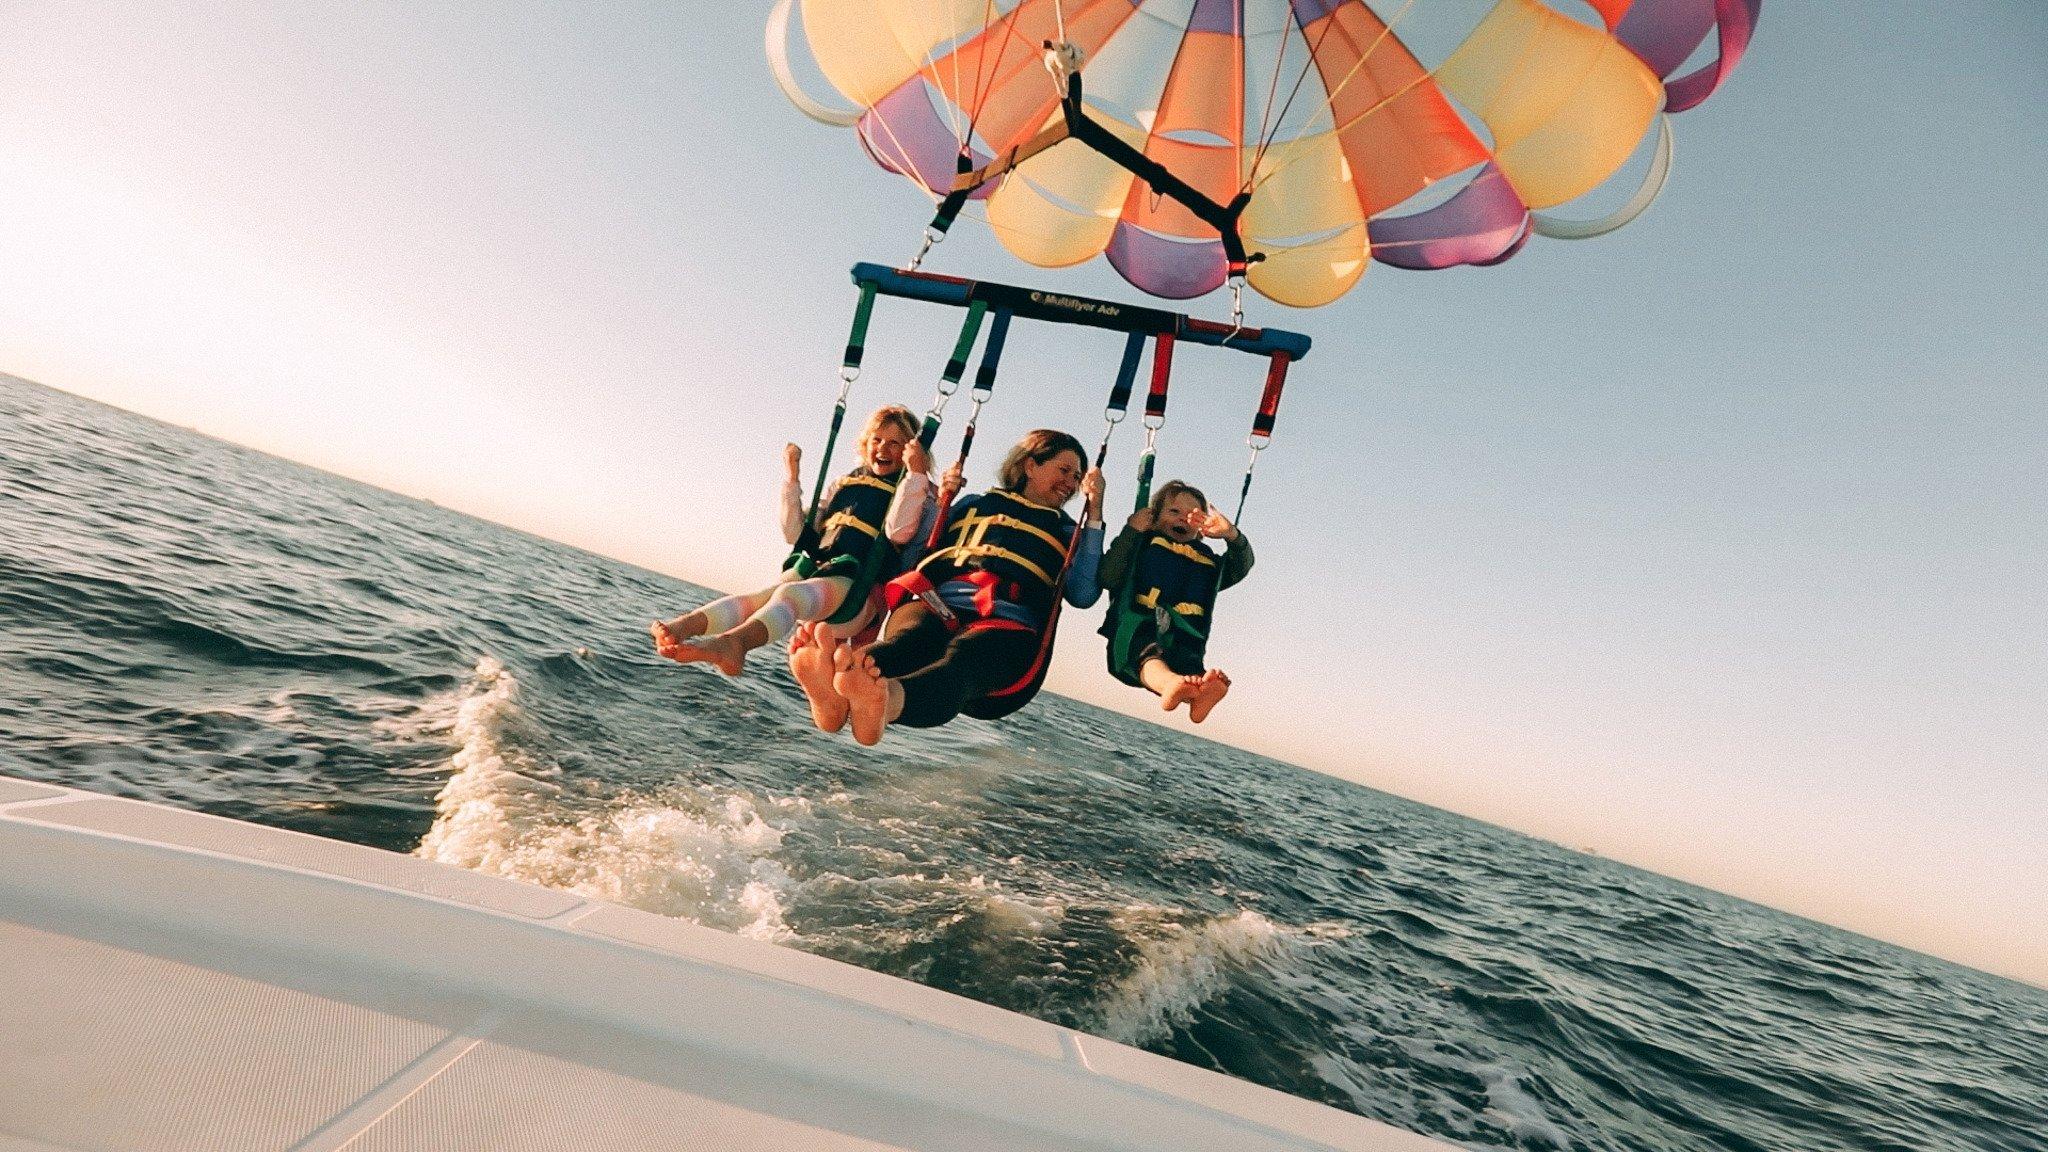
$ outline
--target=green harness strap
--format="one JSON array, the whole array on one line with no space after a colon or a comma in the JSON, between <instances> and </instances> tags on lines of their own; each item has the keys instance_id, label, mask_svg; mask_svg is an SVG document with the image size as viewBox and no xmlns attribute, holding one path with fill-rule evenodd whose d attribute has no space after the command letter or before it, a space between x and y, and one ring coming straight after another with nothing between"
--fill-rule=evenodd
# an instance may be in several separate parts
<instances>
[{"instance_id":1,"label":"green harness strap","mask_svg":"<svg viewBox=\"0 0 2048 1152\"><path fill-rule=\"evenodd\" d=\"M854 567L853 584L839 610L827 622L841 625L856 618L865 605L875 574L886 551L886 539L881 533L855 568L852 557L841 557L821 566L809 554L820 542L814 525L823 490L830 474L831 462L846 411L846 398L854 381L858 378L878 287L876 281L860 281L860 293L842 362L842 386L835 404L830 427L798 540L782 568L795 571L800 579L838 575L847 567Z\"/></svg>"}]
</instances>

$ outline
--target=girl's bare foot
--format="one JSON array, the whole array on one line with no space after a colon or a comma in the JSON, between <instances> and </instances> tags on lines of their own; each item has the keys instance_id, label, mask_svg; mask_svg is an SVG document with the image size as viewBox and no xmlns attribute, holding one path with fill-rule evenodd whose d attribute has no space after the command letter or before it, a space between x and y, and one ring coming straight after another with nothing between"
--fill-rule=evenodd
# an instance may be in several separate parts
<instances>
[{"instance_id":1,"label":"girl's bare foot","mask_svg":"<svg viewBox=\"0 0 2048 1152\"><path fill-rule=\"evenodd\" d=\"M1228 693L1231 683L1228 677L1219 670L1211 669L1201 678L1189 709L1189 719L1195 723L1201 723Z\"/></svg>"},{"instance_id":2,"label":"girl's bare foot","mask_svg":"<svg viewBox=\"0 0 2048 1152\"><path fill-rule=\"evenodd\" d=\"M841 646L833 655L836 672L832 682L835 692L846 701L855 741L861 745L871 746L879 742L885 729L888 698L887 684L865 649L857 651L848 646Z\"/></svg>"},{"instance_id":3,"label":"girl's bare foot","mask_svg":"<svg viewBox=\"0 0 2048 1152\"><path fill-rule=\"evenodd\" d=\"M839 644L822 634L821 628L806 623L796 634L801 642L791 649L790 670L806 695L815 724L822 732L837 732L846 724L849 711L848 701L834 689L835 668L833 658Z\"/></svg>"},{"instance_id":4,"label":"girl's bare foot","mask_svg":"<svg viewBox=\"0 0 2048 1152\"><path fill-rule=\"evenodd\" d=\"M657 621L650 623L650 631L657 653L668 657L680 641L670 630L666 622Z\"/></svg>"},{"instance_id":5,"label":"girl's bare foot","mask_svg":"<svg viewBox=\"0 0 2048 1152\"><path fill-rule=\"evenodd\" d=\"M736 677L742 673L748 648L731 632L693 641L678 643L661 653L681 663L707 662L728 677Z\"/></svg>"},{"instance_id":6,"label":"girl's bare foot","mask_svg":"<svg viewBox=\"0 0 2048 1152\"><path fill-rule=\"evenodd\" d=\"M655 621L649 627L658 654L674 657L669 650L694 637L702 635L707 629L708 622L700 612L692 611L666 621Z\"/></svg>"},{"instance_id":7,"label":"girl's bare foot","mask_svg":"<svg viewBox=\"0 0 2048 1152\"><path fill-rule=\"evenodd\" d=\"M1161 693L1161 709L1167 711L1172 711L1182 704L1196 699L1203 681L1201 677L1192 675L1180 677L1165 692Z\"/></svg>"}]
</instances>

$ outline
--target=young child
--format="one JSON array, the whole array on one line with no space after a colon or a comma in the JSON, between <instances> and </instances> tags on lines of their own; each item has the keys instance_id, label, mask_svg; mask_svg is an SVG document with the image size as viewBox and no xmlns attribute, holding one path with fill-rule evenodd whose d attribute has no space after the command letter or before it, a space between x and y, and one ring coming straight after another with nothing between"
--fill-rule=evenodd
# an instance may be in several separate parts
<instances>
[{"instance_id":1,"label":"young child","mask_svg":"<svg viewBox=\"0 0 2048 1152\"><path fill-rule=\"evenodd\" d=\"M857 446L861 465L829 485L820 497L815 520L805 524L799 446L785 447L787 477L781 494L783 535L797 551L777 583L760 591L727 596L669 620L653 622L650 629L658 653L681 663L707 661L729 677L741 674L748 651L787 638L800 622L829 620L852 598L866 603L871 587L902 572L904 547L923 540L937 512L928 454L918 442L919 420L908 408L893 406L877 410L867 421Z\"/></svg>"},{"instance_id":2,"label":"young child","mask_svg":"<svg viewBox=\"0 0 2048 1152\"><path fill-rule=\"evenodd\" d=\"M1219 670L1204 668L1204 656L1216 592L1242 581L1255 561L1248 540L1192 486L1174 479L1159 487L1148 507L1132 515L1104 557L1100 570L1102 586L1121 590L1100 631L1109 641L1108 662L1111 673L1126 683L1145 687L1160 696L1162 709L1170 711L1187 702L1191 721L1201 723L1229 691L1230 679ZM1204 537L1223 539L1226 545L1221 558L1199 541Z\"/></svg>"}]
</instances>

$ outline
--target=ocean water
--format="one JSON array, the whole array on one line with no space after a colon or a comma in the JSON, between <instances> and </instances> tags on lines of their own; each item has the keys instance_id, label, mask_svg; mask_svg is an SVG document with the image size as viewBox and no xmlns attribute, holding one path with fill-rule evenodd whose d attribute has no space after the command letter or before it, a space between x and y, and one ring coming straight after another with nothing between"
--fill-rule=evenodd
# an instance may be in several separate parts
<instances>
[{"instance_id":1,"label":"ocean water","mask_svg":"<svg viewBox=\"0 0 2048 1152\"><path fill-rule=\"evenodd\" d=\"M183 806L423 856L630 904L892 973L1476 1148L1684 1150L2048 1150L2048 993L1050 695L1000 727L969 720L932 733L898 732L873 751L818 735L780 661L759 657L739 682L655 658L644 621L710 598L695 586L0 375L0 771Z\"/></svg>"}]
</instances>

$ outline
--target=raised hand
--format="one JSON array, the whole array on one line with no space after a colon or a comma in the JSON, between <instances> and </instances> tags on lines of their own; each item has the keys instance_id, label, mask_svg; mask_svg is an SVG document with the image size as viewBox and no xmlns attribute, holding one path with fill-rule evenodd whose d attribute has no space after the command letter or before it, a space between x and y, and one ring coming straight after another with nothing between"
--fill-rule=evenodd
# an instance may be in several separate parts
<instances>
[{"instance_id":1,"label":"raised hand","mask_svg":"<svg viewBox=\"0 0 2048 1152\"><path fill-rule=\"evenodd\" d=\"M788 479L793 483L801 483L800 471L802 450L796 443L786 443L784 451L784 461Z\"/></svg>"},{"instance_id":2,"label":"raised hand","mask_svg":"<svg viewBox=\"0 0 2048 1152\"><path fill-rule=\"evenodd\" d=\"M1105 485L1105 479L1100 469L1092 469L1082 478L1081 489L1085 496L1085 518L1091 520L1099 520Z\"/></svg>"},{"instance_id":3,"label":"raised hand","mask_svg":"<svg viewBox=\"0 0 2048 1152\"><path fill-rule=\"evenodd\" d=\"M908 471L919 474L928 474L932 463L931 456L920 440L914 439L904 448L904 464Z\"/></svg>"},{"instance_id":4,"label":"raised hand","mask_svg":"<svg viewBox=\"0 0 2048 1152\"><path fill-rule=\"evenodd\" d=\"M1219 510L1211 509L1206 514L1201 526L1202 535L1209 538L1234 539L1238 533L1235 527Z\"/></svg>"}]
</instances>

